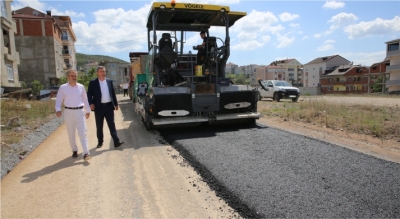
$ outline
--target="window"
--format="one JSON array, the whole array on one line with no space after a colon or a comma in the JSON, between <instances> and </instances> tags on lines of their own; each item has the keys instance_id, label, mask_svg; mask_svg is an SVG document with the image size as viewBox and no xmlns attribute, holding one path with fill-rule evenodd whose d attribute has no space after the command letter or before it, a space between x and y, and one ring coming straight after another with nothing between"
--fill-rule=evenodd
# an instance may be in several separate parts
<instances>
[{"instance_id":1,"label":"window","mask_svg":"<svg viewBox=\"0 0 400 219\"><path fill-rule=\"evenodd\" d=\"M9 80L13 81L14 79L13 69L11 64L7 64L8 79Z\"/></svg>"},{"instance_id":2,"label":"window","mask_svg":"<svg viewBox=\"0 0 400 219\"><path fill-rule=\"evenodd\" d=\"M116 71L114 69L112 72L111 70L111 75L115 75L114 76L116 75Z\"/></svg>"},{"instance_id":3,"label":"window","mask_svg":"<svg viewBox=\"0 0 400 219\"><path fill-rule=\"evenodd\" d=\"M391 43L393 44L388 44L388 51L394 51L399 50L399 43Z\"/></svg>"},{"instance_id":4,"label":"window","mask_svg":"<svg viewBox=\"0 0 400 219\"><path fill-rule=\"evenodd\" d=\"M66 31L63 31L62 34L61 39L64 40L68 40L68 35Z\"/></svg>"},{"instance_id":5,"label":"window","mask_svg":"<svg viewBox=\"0 0 400 219\"><path fill-rule=\"evenodd\" d=\"M113 63L111 63L111 68L115 68L115 64Z\"/></svg>"},{"instance_id":6,"label":"window","mask_svg":"<svg viewBox=\"0 0 400 219\"><path fill-rule=\"evenodd\" d=\"M7 18L7 11L6 9L5 0L0 0L0 16Z\"/></svg>"}]
</instances>

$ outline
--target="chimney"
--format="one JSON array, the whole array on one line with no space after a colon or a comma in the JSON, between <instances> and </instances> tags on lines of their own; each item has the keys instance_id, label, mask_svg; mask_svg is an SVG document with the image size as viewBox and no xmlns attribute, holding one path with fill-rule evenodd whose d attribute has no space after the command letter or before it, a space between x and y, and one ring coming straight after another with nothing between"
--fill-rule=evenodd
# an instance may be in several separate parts
<instances>
[{"instance_id":1,"label":"chimney","mask_svg":"<svg viewBox=\"0 0 400 219\"><path fill-rule=\"evenodd\" d=\"M51 16L51 11L46 11L47 15Z\"/></svg>"}]
</instances>

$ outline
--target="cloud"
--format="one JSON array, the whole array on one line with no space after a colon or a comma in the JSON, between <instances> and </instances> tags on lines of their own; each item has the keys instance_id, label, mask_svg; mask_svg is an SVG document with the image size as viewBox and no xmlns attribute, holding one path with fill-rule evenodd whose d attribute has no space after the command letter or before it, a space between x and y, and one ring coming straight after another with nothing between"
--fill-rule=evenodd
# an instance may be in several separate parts
<instances>
[{"instance_id":1,"label":"cloud","mask_svg":"<svg viewBox=\"0 0 400 219\"><path fill-rule=\"evenodd\" d=\"M334 30L340 27L342 27L351 24L358 19L354 14L350 13L339 13L331 18L328 22L328 23L332 23L331 27L330 25L330 30Z\"/></svg>"},{"instance_id":2,"label":"cloud","mask_svg":"<svg viewBox=\"0 0 400 219\"><path fill-rule=\"evenodd\" d=\"M302 39L302 40L309 39L309 37L308 36L304 36Z\"/></svg>"},{"instance_id":3,"label":"cloud","mask_svg":"<svg viewBox=\"0 0 400 219\"><path fill-rule=\"evenodd\" d=\"M259 48L263 46L270 41L271 37L267 33L278 34L285 29L280 25L273 25L279 21L277 17L271 12L263 12L254 10L245 17L236 22L234 26L230 30L231 33L237 33L237 37L235 40L232 34L231 36L236 44L232 45L232 49L239 50L253 50Z\"/></svg>"},{"instance_id":4,"label":"cloud","mask_svg":"<svg viewBox=\"0 0 400 219\"><path fill-rule=\"evenodd\" d=\"M336 43L336 41L331 39L329 40L324 41L325 44L331 44Z\"/></svg>"},{"instance_id":5,"label":"cloud","mask_svg":"<svg viewBox=\"0 0 400 219\"><path fill-rule=\"evenodd\" d=\"M325 44L327 45L323 45L317 48L317 51L325 51L334 50L334 46L330 44Z\"/></svg>"},{"instance_id":6,"label":"cloud","mask_svg":"<svg viewBox=\"0 0 400 219\"><path fill-rule=\"evenodd\" d=\"M284 22L293 20L299 18L299 15L297 14L292 14L285 12L279 15L280 20Z\"/></svg>"},{"instance_id":7,"label":"cloud","mask_svg":"<svg viewBox=\"0 0 400 219\"><path fill-rule=\"evenodd\" d=\"M392 20L384 20L380 18L376 18L375 20L367 22L360 22L360 23L347 26L344 28L344 32L348 34L348 38L350 39L354 39L361 38L374 35L380 35L393 34L391 33L398 34L400 31L400 18L399 16L395 16Z\"/></svg>"},{"instance_id":8,"label":"cloud","mask_svg":"<svg viewBox=\"0 0 400 219\"><path fill-rule=\"evenodd\" d=\"M322 33L315 34L314 36L315 38L319 38L323 36L326 36L332 33L338 28L346 26L351 24L358 19L354 14L350 13L339 13L331 18L328 22L328 23L332 23L332 24L328 30Z\"/></svg>"},{"instance_id":9,"label":"cloud","mask_svg":"<svg viewBox=\"0 0 400 219\"><path fill-rule=\"evenodd\" d=\"M315 38L319 38L323 35L319 34L314 34L313 37Z\"/></svg>"},{"instance_id":10,"label":"cloud","mask_svg":"<svg viewBox=\"0 0 400 219\"><path fill-rule=\"evenodd\" d=\"M30 1L22 0L17 0L13 2L12 2L11 6L12 10L17 10L28 6L37 10L44 12L46 11L46 5L38 0L28 0Z\"/></svg>"},{"instance_id":11,"label":"cloud","mask_svg":"<svg viewBox=\"0 0 400 219\"><path fill-rule=\"evenodd\" d=\"M236 43L232 42L231 45L231 49L233 50L250 51L262 47L271 40L271 37L267 35L261 36L255 36L255 35L251 33L246 33L242 32L238 34L239 43Z\"/></svg>"},{"instance_id":12,"label":"cloud","mask_svg":"<svg viewBox=\"0 0 400 219\"><path fill-rule=\"evenodd\" d=\"M51 11L52 15L64 15L72 17L70 18L77 17L85 17L85 14L81 12L82 13L75 13L77 12L66 10L68 11L63 12L59 11L56 9L52 8Z\"/></svg>"},{"instance_id":13,"label":"cloud","mask_svg":"<svg viewBox=\"0 0 400 219\"><path fill-rule=\"evenodd\" d=\"M290 38L286 36L279 36L278 39L279 43L276 48L283 48L287 47L293 43L295 39L295 37Z\"/></svg>"},{"instance_id":14,"label":"cloud","mask_svg":"<svg viewBox=\"0 0 400 219\"><path fill-rule=\"evenodd\" d=\"M300 27L300 24L296 24L292 23L288 25L291 27L295 27L293 28Z\"/></svg>"},{"instance_id":15,"label":"cloud","mask_svg":"<svg viewBox=\"0 0 400 219\"><path fill-rule=\"evenodd\" d=\"M373 52L363 53L340 53L342 57L343 57L349 60L352 60L355 65L359 65L360 64L366 66L370 66L375 63L380 62L384 60L386 56L386 51L382 50L384 51Z\"/></svg>"},{"instance_id":16,"label":"cloud","mask_svg":"<svg viewBox=\"0 0 400 219\"><path fill-rule=\"evenodd\" d=\"M335 48L333 44L337 42L336 41L331 39L327 40L325 40L324 43L325 44L317 48L317 51L327 51L334 50Z\"/></svg>"},{"instance_id":17,"label":"cloud","mask_svg":"<svg viewBox=\"0 0 400 219\"><path fill-rule=\"evenodd\" d=\"M323 8L331 9L335 9L342 8L345 6L345 3L340 1L326 1L326 2L323 6Z\"/></svg>"},{"instance_id":18,"label":"cloud","mask_svg":"<svg viewBox=\"0 0 400 219\"><path fill-rule=\"evenodd\" d=\"M81 21L73 24L73 28L78 40L76 46L78 51L105 51L110 52L133 51L147 51L146 44L147 46L147 31L145 27L149 5L144 5L143 7L136 10L125 10L120 8L116 9L106 9L95 11L93 14L95 18L95 23L88 24L87 22Z\"/></svg>"}]
</instances>

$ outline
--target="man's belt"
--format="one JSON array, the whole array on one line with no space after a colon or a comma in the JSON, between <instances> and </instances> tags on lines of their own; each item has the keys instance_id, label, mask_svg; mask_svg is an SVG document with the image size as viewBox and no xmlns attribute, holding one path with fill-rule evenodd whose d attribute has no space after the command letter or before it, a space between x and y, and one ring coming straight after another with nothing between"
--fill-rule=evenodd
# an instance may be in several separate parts
<instances>
[{"instance_id":1,"label":"man's belt","mask_svg":"<svg viewBox=\"0 0 400 219\"><path fill-rule=\"evenodd\" d=\"M84 107L82 106L78 107L63 107L66 109L73 109L71 110L81 109Z\"/></svg>"}]
</instances>

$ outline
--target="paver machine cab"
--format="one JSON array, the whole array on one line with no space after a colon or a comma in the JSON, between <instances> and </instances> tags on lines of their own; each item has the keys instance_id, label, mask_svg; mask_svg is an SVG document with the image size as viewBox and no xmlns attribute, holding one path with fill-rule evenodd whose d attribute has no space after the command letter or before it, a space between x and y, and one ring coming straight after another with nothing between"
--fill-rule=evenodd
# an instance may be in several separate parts
<instances>
[{"instance_id":1,"label":"paver machine cab","mask_svg":"<svg viewBox=\"0 0 400 219\"><path fill-rule=\"evenodd\" d=\"M247 14L243 12L232 12L228 6L202 4L181 3L169 2L153 2L147 19L148 41L149 55L140 57L145 65L145 74L138 74L135 83L135 109L141 116L148 130L167 126L205 123L246 122L254 123L260 116L257 110L258 92L248 85L235 85L231 83L229 78L225 78L225 66L230 53L230 45L229 28L238 20ZM196 53L191 51L184 53L184 36L190 32L198 34L205 30L207 38L206 45L201 60L197 60ZM224 29L224 38L209 35L210 28L215 26ZM193 49L197 49L196 45Z\"/></svg>"}]
</instances>

